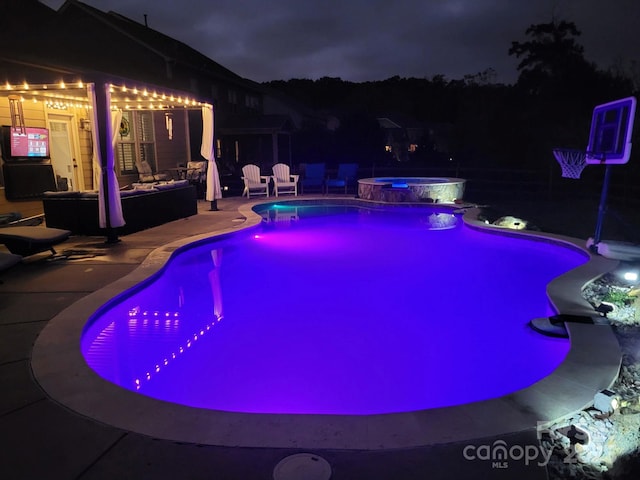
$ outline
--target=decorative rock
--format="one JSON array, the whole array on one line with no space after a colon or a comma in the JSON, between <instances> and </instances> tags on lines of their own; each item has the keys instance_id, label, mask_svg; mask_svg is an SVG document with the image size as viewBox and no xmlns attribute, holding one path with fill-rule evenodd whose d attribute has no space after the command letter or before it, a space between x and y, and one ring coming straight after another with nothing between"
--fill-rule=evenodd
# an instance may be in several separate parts
<instances>
[{"instance_id":1,"label":"decorative rock","mask_svg":"<svg viewBox=\"0 0 640 480\"><path fill-rule=\"evenodd\" d=\"M518 230L522 230L526 228L528 223L527 221L516 217L510 216L505 216L499 218L493 222L494 226L513 229Z\"/></svg>"},{"instance_id":2,"label":"decorative rock","mask_svg":"<svg viewBox=\"0 0 640 480\"><path fill-rule=\"evenodd\" d=\"M590 409L580 412L550 427L552 432L547 441L554 452L548 467L549 480L557 480L567 478L586 478L598 480L621 478L615 474L625 474L616 462L620 457L632 455L636 458L640 456L640 359L636 360L636 355L640 356L637 346L640 342L640 298L636 300L630 305L619 306L607 316L619 341L623 354L622 363L619 377L610 390L619 395L622 400L620 409L607 418L602 418L600 412ZM623 288L615 276L607 274L583 288L583 296L594 307L600 305L613 286ZM558 432L572 425L589 432L590 442L586 445L571 446L568 438ZM571 448L575 448L577 463L565 463Z\"/></svg>"}]
</instances>

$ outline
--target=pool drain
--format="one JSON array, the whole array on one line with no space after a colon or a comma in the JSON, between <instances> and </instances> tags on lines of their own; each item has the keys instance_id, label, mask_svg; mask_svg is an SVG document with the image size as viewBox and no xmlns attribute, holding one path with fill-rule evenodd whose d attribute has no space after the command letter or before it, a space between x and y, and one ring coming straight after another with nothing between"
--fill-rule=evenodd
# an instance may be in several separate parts
<instances>
[{"instance_id":1,"label":"pool drain","mask_svg":"<svg viewBox=\"0 0 640 480\"><path fill-rule=\"evenodd\" d=\"M273 471L273 480L329 480L331 476L331 468L328 462L323 458L313 454L307 453L300 453L283 458L276 466Z\"/></svg>"}]
</instances>

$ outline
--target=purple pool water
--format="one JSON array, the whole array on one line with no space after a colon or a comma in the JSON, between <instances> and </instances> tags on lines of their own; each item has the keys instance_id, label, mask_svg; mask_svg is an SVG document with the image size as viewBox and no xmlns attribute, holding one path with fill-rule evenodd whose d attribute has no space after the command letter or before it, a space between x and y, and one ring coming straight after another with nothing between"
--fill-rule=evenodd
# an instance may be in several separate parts
<instances>
[{"instance_id":1,"label":"purple pool water","mask_svg":"<svg viewBox=\"0 0 640 480\"><path fill-rule=\"evenodd\" d=\"M144 395L189 406L239 412L311 414L369 414L401 412L455 405L498 397L526 387L551 373L568 353L569 341L537 335L526 324L532 318L551 314L544 288L553 278L587 261L585 253L550 243L481 232L463 225L456 216L429 209L393 208L388 210L322 206L288 207L276 206L262 213L266 219L260 227L188 248L174 257L158 277L112 301L89 320L82 337L82 350L88 364L104 379Z\"/></svg>"}]
</instances>

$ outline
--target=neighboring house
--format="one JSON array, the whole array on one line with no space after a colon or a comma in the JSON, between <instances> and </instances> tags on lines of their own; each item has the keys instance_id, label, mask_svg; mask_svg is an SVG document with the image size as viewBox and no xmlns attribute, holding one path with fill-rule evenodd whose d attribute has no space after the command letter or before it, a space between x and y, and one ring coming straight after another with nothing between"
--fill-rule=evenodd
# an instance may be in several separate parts
<instances>
[{"instance_id":1,"label":"neighboring house","mask_svg":"<svg viewBox=\"0 0 640 480\"><path fill-rule=\"evenodd\" d=\"M317 111L295 100L283 93L265 86L263 101L264 110L273 121L291 129L286 139L280 134L280 144L285 146L290 156L290 163L296 172L299 172L300 164L312 162L325 162L330 160L312 145L328 137L341 125L337 117L325 112ZM309 146L309 137L313 137L313 143ZM288 144L284 142L288 139Z\"/></svg>"},{"instance_id":2,"label":"neighboring house","mask_svg":"<svg viewBox=\"0 0 640 480\"><path fill-rule=\"evenodd\" d=\"M26 127L48 128L51 143L50 162L56 183L53 188L84 191L96 189L92 159L92 106L86 85L95 84L98 94L105 83L113 85L110 95L112 106L121 110L122 116L115 149L115 168L119 184L123 186L138 181L137 165L141 159L146 159L154 171L169 171L191 160L200 160L200 137L202 130L201 104L212 104L215 114L215 136L216 154L223 183L226 172L238 169L249 160L267 165L291 159L280 136L288 137L292 125L286 118L272 124L273 117L263 115L263 90L259 84L241 77L201 54L192 48L145 25L112 12L105 13L76 0L68 0L56 11L35 0L1 0L0 9L0 81L4 87L0 91L0 126L23 122ZM37 214L39 201L27 202L52 185L29 185L11 171L7 177L0 177L0 186L16 204L0 204L0 212L18 210L24 214ZM10 159L3 159L3 167L17 171ZM256 130L255 125L270 124L269 131ZM266 143L256 151L255 143Z\"/></svg>"},{"instance_id":3,"label":"neighboring house","mask_svg":"<svg viewBox=\"0 0 640 480\"><path fill-rule=\"evenodd\" d=\"M429 160L446 156L450 150L451 127L443 124L424 124L403 116L379 116L377 120L385 136L385 149L388 155L396 161L403 162L419 158L423 160Z\"/></svg>"}]
</instances>

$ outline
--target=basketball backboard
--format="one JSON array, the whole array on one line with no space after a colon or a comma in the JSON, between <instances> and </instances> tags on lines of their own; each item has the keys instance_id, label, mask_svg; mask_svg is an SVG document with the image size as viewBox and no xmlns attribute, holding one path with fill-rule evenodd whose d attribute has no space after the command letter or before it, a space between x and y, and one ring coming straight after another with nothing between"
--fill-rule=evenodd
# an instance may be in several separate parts
<instances>
[{"instance_id":1,"label":"basketball backboard","mask_svg":"<svg viewBox=\"0 0 640 480\"><path fill-rule=\"evenodd\" d=\"M636 99L632 97L622 99L596 106L593 113L588 146L585 159L587 164L624 164L628 162L631 151L631 138L636 107Z\"/></svg>"}]
</instances>

